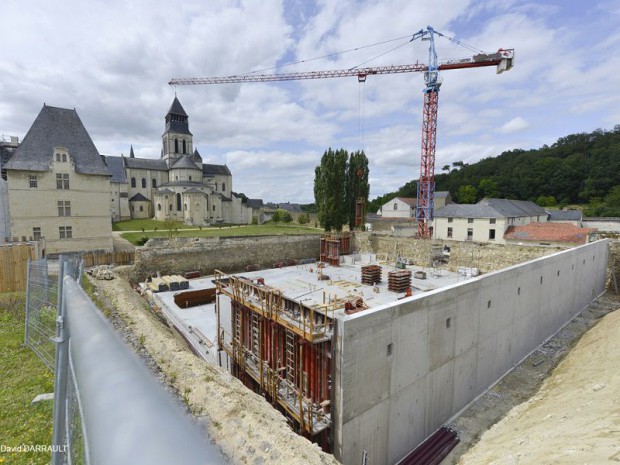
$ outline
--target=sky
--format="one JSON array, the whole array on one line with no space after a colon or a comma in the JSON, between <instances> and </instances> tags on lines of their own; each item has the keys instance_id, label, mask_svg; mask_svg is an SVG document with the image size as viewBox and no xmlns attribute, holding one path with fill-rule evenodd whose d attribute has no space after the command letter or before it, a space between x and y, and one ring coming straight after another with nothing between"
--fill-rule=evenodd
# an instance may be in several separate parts
<instances>
[{"instance_id":1,"label":"sky","mask_svg":"<svg viewBox=\"0 0 620 465\"><path fill-rule=\"evenodd\" d=\"M194 142L205 163L226 164L233 172L233 190L264 201L313 203L314 170L327 148L365 151L369 160L370 198L390 192L419 176L423 75L419 73L371 76L361 85L355 77L304 81L170 87L170 78L223 76L253 72L296 72L428 62L428 42L408 41L413 34L428 26L487 53L503 48L515 48L515 68L498 76L493 67L443 72L439 101L436 159L436 173L457 161L472 163L508 150L538 148L568 134L613 128L620 120L620 0L569 1L479 0L195 0L58 0L3 0L0 69L0 135L24 137L43 104L76 109L101 155L128 155L131 144L137 157L159 158L165 116L176 94L186 110ZM475 52L442 38L435 39L439 59L471 57Z\"/></svg>"}]
</instances>

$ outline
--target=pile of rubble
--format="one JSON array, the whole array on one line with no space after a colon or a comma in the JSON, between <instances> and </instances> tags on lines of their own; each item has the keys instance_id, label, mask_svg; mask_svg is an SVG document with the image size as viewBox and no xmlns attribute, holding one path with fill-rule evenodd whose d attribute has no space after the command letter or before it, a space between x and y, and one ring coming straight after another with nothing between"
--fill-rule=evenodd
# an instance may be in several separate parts
<instances>
[{"instance_id":1,"label":"pile of rubble","mask_svg":"<svg viewBox=\"0 0 620 465\"><path fill-rule=\"evenodd\" d=\"M87 270L87 274L91 275L94 278L100 280L111 280L115 278L113 271L113 265L99 265L94 267L89 270Z\"/></svg>"}]
</instances>

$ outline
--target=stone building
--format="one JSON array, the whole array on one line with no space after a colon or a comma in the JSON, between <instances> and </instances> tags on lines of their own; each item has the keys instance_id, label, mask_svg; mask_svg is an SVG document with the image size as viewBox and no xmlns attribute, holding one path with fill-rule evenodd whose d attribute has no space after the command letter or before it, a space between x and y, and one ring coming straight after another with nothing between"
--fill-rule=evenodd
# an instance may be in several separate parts
<instances>
[{"instance_id":1,"label":"stone building","mask_svg":"<svg viewBox=\"0 0 620 465\"><path fill-rule=\"evenodd\" d=\"M547 221L548 214L543 208L530 201L485 198L476 204L450 204L435 210L434 219L434 238L447 240L505 243L504 234L510 226L522 226L533 222L540 223Z\"/></svg>"},{"instance_id":2,"label":"stone building","mask_svg":"<svg viewBox=\"0 0 620 465\"><path fill-rule=\"evenodd\" d=\"M172 219L194 225L205 225L217 223L228 223L247 224L252 222L252 211L233 190L232 173L226 165L206 164L193 143L193 136L189 129L188 116L176 95L165 118L165 129L163 134L161 155L158 159L146 158L136 158L132 146L129 157L106 156L105 161L112 175L110 207L113 222L133 218L154 218L158 220Z\"/></svg>"},{"instance_id":3,"label":"stone building","mask_svg":"<svg viewBox=\"0 0 620 465\"><path fill-rule=\"evenodd\" d=\"M376 213L383 218L416 218L416 198L397 197L390 200L380 207L380 209ZM434 209L440 208L448 204L453 203L449 192L445 191L438 191L434 193L434 201L433 203Z\"/></svg>"},{"instance_id":4,"label":"stone building","mask_svg":"<svg viewBox=\"0 0 620 465\"><path fill-rule=\"evenodd\" d=\"M112 250L112 238L109 206L110 200L110 174L108 170L76 111L44 105L27 134L3 167L6 171L11 236L21 239L36 239L45 238L47 254L91 250Z\"/></svg>"}]
</instances>

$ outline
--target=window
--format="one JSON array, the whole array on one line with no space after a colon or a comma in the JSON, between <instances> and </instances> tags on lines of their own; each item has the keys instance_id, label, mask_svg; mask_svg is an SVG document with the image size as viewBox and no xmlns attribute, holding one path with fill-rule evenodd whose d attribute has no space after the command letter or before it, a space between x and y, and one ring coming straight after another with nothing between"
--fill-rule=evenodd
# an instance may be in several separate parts
<instances>
[{"instance_id":1,"label":"window","mask_svg":"<svg viewBox=\"0 0 620 465\"><path fill-rule=\"evenodd\" d=\"M192 181L192 177L191 174L189 177L189 181Z\"/></svg>"},{"instance_id":2,"label":"window","mask_svg":"<svg viewBox=\"0 0 620 465\"><path fill-rule=\"evenodd\" d=\"M393 210L398 210L398 204L395 202L393 205Z\"/></svg>"},{"instance_id":3,"label":"window","mask_svg":"<svg viewBox=\"0 0 620 465\"><path fill-rule=\"evenodd\" d=\"M58 189L62 189L67 190L70 188L69 179L69 174L56 174L57 188Z\"/></svg>"},{"instance_id":4,"label":"window","mask_svg":"<svg viewBox=\"0 0 620 465\"><path fill-rule=\"evenodd\" d=\"M495 234L496 230L494 229L490 229L489 232L489 240L495 240Z\"/></svg>"},{"instance_id":5,"label":"window","mask_svg":"<svg viewBox=\"0 0 620 465\"><path fill-rule=\"evenodd\" d=\"M159 212L160 210L161 212L161 205L159 202L157 206Z\"/></svg>"},{"instance_id":6,"label":"window","mask_svg":"<svg viewBox=\"0 0 620 465\"><path fill-rule=\"evenodd\" d=\"M453 223L453 218L448 218L447 221L449 223Z\"/></svg>"},{"instance_id":7,"label":"window","mask_svg":"<svg viewBox=\"0 0 620 465\"><path fill-rule=\"evenodd\" d=\"M182 203L181 194L179 193L176 194L177 206L177 211L181 211L182 209Z\"/></svg>"},{"instance_id":8,"label":"window","mask_svg":"<svg viewBox=\"0 0 620 465\"><path fill-rule=\"evenodd\" d=\"M183 155L184 154L188 153L186 151L186 142L184 139L182 142L183 151Z\"/></svg>"},{"instance_id":9,"label":"window","mask_svg":"<svg viewBox=\"0 0 620 465\"><path fill-rule=\"evenodd\" d=\"M131 180L131 187L134 188L136 187L136 181L135 177L132 177Z\"/></svg>"},{"instance_id":10,"label":"window","mask_svg":"<svg viewBox=\"0 0 620 465\"><path fill-rule=\"evenodd\" d=\"M36 240L40 240L42 236L41 235L41 228L39 227L33 227L33 239Z\"/></svg>"},{"instance_id":11,"label":"window","mask_svg":"<svg viewBox=\"0 0 620 465\"><path fill-rule=\"evenodd\" d=\"M175 139L175 153L178 153L179 152L179 148L178 139Z\"/></svg>"},{"instance_id":12,"label":"window","mask_svg":"<svg viewBox=\"0 0 620 465\"><path fill-rule=\"evenodd\" d=\"M491 218L489 221L490 224L496 224L496 220L495 218Z\"/></svg>"},{"instance_id":13,"label":"window","mask_svg":"<svg viewBox=\"0 0 620 465\"><path fill-rule=\"evenodd\" d=\"M157 182L155 178L153 178L152 181L152 188L156 188L157 186Z\"/></svg>"},{"instance_id":14,"label":"window","mask_svg":"<svg viewBox=\"0 0 620 465\"><path fill-rule=\"evenodd\" d=\"M69 201L59 201L57 202L58 208L58 216L63 217L67 217L71 216L71 202Z\"/></svg>"},{"instance_id":15,"label":"window","mask_svg":"<svg viewBox=\"0 0 620 465\"><path fill-rule=\"evenodd\" d=\"M140 206L139 208L140 212L143 212L143 206Z\"/></svg>"},{"instance_id":16,"label":"window","mask_svg":"<svg viewBox=\"0 0 620 465\"><path fill-rule=\"evenodd\" d=\"M213 206L213 211L217 210L216 209L216 207L214 204Z\"/></svg>"},{"instance_id":17,"label":"window","mask_svg":"<svg viewBox=\"0 0 620 465\"><path fill-rule=\"evenodd\" d=\"M226 190L225 183L222 183L222 191L224 192Z\"/></svg>"},{"instance_id":18,"label":"window","mask_svg":"<svg viewBox=\"0 0 620 465\"><path fill-rule=\"evenodd\" d=\"M59 229L59 238L62 239L71 239L72 237L72 226L60 226Z\"/></svg>"},{"instance_id":19,"label":"window","mask_svg":"<svg viewBox=\"0 0 620 465\"><path fill-rule=\"evenodd\" d=\"M474 222L474 219L472 218L468 218L467 221L470 225L471 224Z\"/></svg>"},{"instance_id":20,"label":"window","mask_svg":"<svg viewBox=\"0 0 620 465\"><path fill-rule=\"evenodd\" d=\"M142 186L142 188L146 188L147 187L147 183L145 178L142 178L141 182Z\"/></svg>"},{"instance_id":21,"label":"window","mask_svg":"<svg viewBox=\"0 0 620 465\"><path fill-rule=\"evenodd\" d=\"M473 230L472 228L468 228L467 231L467 240L469 241L473 240Z\"/></svg>"},{"instance_id":22,"label":"window","mask_svg":"<svg viewBox=\"0 0 620 465\"><path fill-rule=\"evenodd\" d=\"M452 227L448 227L447 230L447 236L448 238L452 238L453 236L453 229Z\"/></svg>"},{"instance_id":23,"label":"window","mask_svg":"<svg viewBox=\"0 0 620 465\"><path fill-rule=\"evenodd\" d=\"M67 160L67 155L63 153L62 156L62 162L66 162Z\"/></svg>"},{"instance_id":24,"label":"window","mask_svg":"<svg viewBox=\"0 0 620 465\"><path fill-rule=\"evenodd\" d=\"M172 211L173 207L173 206L171 203L169 206L169 210Z\"/></svg>"},{"instance_id":25,"label":"window","mask_svg":"<svg viewBox=\"0 0 620 465\"><path fill-rule=\"evenodd\" d=\"M56 161L59 162L61 161L61 155L58 153L56 153Z\"/></svg>"},{"instance_id":26,"label":"window","mask_svg":"<svg viewBox=\"0 0 620 465\"><path fill-rule=\"evenodd\" d=\"M38 177L35 175L29 175L29 187L32 188L38 188Z\"/></svg>"}]
</instances>

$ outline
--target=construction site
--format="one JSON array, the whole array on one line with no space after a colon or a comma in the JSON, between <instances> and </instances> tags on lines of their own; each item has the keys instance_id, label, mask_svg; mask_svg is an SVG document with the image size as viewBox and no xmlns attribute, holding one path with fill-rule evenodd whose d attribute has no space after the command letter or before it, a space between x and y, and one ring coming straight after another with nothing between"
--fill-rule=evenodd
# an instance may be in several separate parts
<instances>
[{"instance_id":1,"label":"construction site","mask_svg":"<svg viewBox=\"0 0 620 465\"><path fill-rule=\"evenodd\" d=\"M504 269L479 275L477 269L441 264L446 259L444 249L431 251L428 267L412 266L406 256L388 260L373 253L355 253L351 234L321 236L319 259L280 261L276 267L257 270L251 266L241 273L215 272L213 276L187 280L180 277L156 278L143 286L196 354L228 371L284 415L291 429L312 441L344 463L358 463L363 455L374 463L396 463L436 431L603 292L605 287L608 244L605 240L562 251Z\"/></svg>"}]
</instances>

